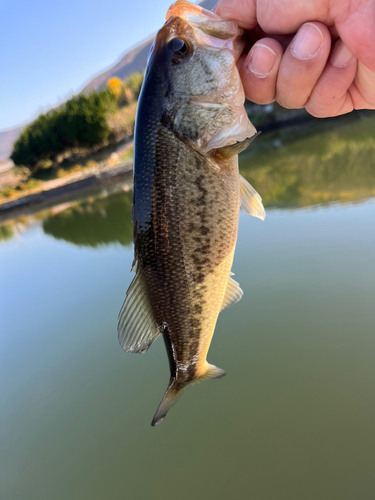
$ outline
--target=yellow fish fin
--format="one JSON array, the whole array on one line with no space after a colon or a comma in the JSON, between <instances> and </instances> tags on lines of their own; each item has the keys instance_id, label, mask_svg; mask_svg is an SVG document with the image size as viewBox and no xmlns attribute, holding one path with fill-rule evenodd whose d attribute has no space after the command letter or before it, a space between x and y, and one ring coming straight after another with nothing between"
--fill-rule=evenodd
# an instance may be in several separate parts
<instances>
[{"instance_id":1,"label":"yellow fish fin","mask_svg":"<svg viewBox=\"0 0 375 500\"><path fill-rule=\"evenodd\" d=\"M240 178L240 208L244 213L264 220L266 215L265 212L260 195L256 191L241 175Z\"/></svg>"},{"instance_id":2,"label":"yellow fish fin","mask_svg":"<svg viewBox=\"0 0 375 500\"><path fill-rule=\"evenodd\" d=\"M240 287L239 283L237 282L230 276L227 285L223 301L221 308L221 311L227 307L231 306L237 302L241 299L243 295L243 291Z\"/></svg>"},{"instance_id":3,"label":"yellow fish fin","mask_svg":"<svg viewBox=\"0 0 375 500\"><path fill-rule=\"evenodd\" d=\"M214 379L219 379L225 376L226 372L214 365L206 363L207 369L204 374L198 377L184 383L179 383L178 377L171 377L168 387L161 402L158 407L151 424L153 426L160 424L164 419L169 410L177 401L187 387L198 383L205 380Z\"/></svg>"},{"instance_id":4,"label":"yellow fish fin","mask_svg":"<svg viewBox=\"0 0 375 500\"><path fill-rule=\"evenodd\" d=\"M119 343L126 352L143 353L147 351L150 346L160 333L153 318L152 311L146 293L141 272L137 270L136 275L128 288L127 295L119 314L118 327L118 335Z\"/></svg>"}]
</instances>

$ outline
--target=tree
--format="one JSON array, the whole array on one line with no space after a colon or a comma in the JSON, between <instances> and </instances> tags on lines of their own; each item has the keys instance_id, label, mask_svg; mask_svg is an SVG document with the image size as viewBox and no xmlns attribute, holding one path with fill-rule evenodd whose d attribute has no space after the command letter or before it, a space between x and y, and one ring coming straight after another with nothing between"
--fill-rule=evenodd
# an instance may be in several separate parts
<instances>
[{"instance_id":1,"label":"tree","mask_svg":"<svg viewBox=\"0 0 375 500\"><path fill-rule=\"evenodd\" d=\"M116 98L118 100L122 92L123 88L123 82L117 77L111 77L107 82L107 86L109 90Z\"/></svg>"},{"instance_id":2,"label":"tree","mask_svg":"<svg viewBox=\"0 0 375 500\"><path fill-rule=\"evenodd\" d=\"M134 95L134 99L138 99L142 85L144 77L144 73L132 73L125 81L125 87L129 88Z\"/></svg>"},{"instance_id":3,"label":"tree","mask_svg":"<svg viewBox=\"0 0 375 500\"><path fill-rule=\"evenodd\" d=\"M59 154L74 147L92 147L101 144L107 140L111 132L106 116L115 109L115 97L109 90L103 90L98 93L81 94L70 99L60 107L41 115L28 126L23 131L14 144L11 158L16 165L24 165L37 169L37 163L42 160L55 158Z\"/></svg>"}]
</instances>

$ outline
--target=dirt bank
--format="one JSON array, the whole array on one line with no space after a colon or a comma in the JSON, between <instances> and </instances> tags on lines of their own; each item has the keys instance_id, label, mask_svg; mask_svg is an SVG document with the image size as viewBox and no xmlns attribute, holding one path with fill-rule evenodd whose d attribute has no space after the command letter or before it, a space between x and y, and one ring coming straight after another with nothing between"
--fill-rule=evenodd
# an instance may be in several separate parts
<instances>
[{"instance_id":1,"label":"dirt bank","mask_svg":"<svg viewBox=\"0 0 375 500\"><path fill-rule=\"evenodd\" d=\"M127 160L119 164L74 180L62 185L57 186L52 183L41 191L36 193L27 195L5 203L0 205L0 220L4 220L20 212L26 211L30 208L38 207L39 208L52 202L61 201L73 195L79 194L122 179L131 178L132 174L133 160Z\"/></svg>"}]
</instances>

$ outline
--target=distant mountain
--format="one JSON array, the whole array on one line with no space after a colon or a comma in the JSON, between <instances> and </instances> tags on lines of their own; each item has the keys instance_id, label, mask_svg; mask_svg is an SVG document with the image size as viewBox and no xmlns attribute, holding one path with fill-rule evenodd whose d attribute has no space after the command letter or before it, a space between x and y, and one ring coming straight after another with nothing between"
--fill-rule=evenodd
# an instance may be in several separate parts
<instances>
[{"instance_id":1,"label":"distant mountain","mask_svg":"<svg viewBox=\"0 0 375 500\"><path fill-rule=\"evenodd\" d=\"M126 53L117 64L108 70L93 78L82 90L84 92L92 90L97 90L103 86L112 77L117 77L123 80L127 77L136 72L142 72L145 68L149 51L154 38L153 35L151 38Z\"/></svg>"},{"instance_id":2,"label":"distant mountain","mask_svg":"<svg viewBox=\"0 0 375 500\"><path fill-rule=\"evenodd\" d=\"M97 90L105 84L109 78L116 76L123 79L135 72L143 72L146 66L147 58L154 36L141 43L134 48L124 54L118 63L111 68L94 77L90 82L83 87L82 91ZM0 161L9 157L11 153L13 143L18 137L24 127L17 128L0 132ZM211 10L217 2L217 0L204 0L199 4L206 9Z\"/></svg>"},{"instance_id":3,"label":"distant mountain","mask_svg":"<svg viewBox=\"0 0 375 500\"><path fill-rule=\"evenodd\" d=\"M111 68L105 71L92 79L83 89L82 91L97 90L101 87L112 77L117 77L121 79L124 79L135 72L143 72L146 66L147 59L154 37L154 35L150 38L124 54L118 63ZM199 4L203 7L210 10L214 7L218 0L204 0Z\"/></svg>"},{"instance_id":4,"label":"distant mountain","mask_svg":"<svg viewBox=\"0 0 375 500\"><path fill-rule=\"evenodd\" d=\"M17 139L24 127L20 127L2 132L0 132L0 161L7 159L11 154L13 142Z\"/></svg>"}]
</instances>

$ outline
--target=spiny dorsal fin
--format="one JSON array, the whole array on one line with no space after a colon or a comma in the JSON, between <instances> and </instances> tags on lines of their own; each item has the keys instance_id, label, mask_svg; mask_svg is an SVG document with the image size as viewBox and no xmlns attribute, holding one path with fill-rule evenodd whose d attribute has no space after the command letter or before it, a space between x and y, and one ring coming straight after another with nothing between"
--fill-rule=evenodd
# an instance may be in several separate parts
<instances>
[{"instance_id":1,"label":"spiny dorsal fin","mask_svg":"<svg viewBox=\"0 0 375 500\"><path fill-rule=\"evenodd\" d=\"M260 133L260 131L252 136L240 142L235 142L237 143L224 146L215 150L215 155L219 157L221 160L225 161L229 159L235 155L237 155L246 149L250 144Z\"/></svg>"},{"instance_id":2,"label":"spiny dorsal fin","mask_svg":"<svg viewBox=\"0 0 375 500\"><path fill-rule=\"evenodd\" d=\"M128 289L125 301L119 313L118 332L119 343L126 352L143 353L147 351L150 346L160 333L153 318L151 308L146 294L141 272L138 270L138 266L134 266L137 270L136 275L133 280Z\"/></svg>"},{"instance_id":3,"label":"spiny dorsal fin","mask_svg":"<svg viewBox=\"0 0 375 500\"><path fill-rule=\"evenodd\" d=\"M240 175L240 208L244 213L264 220L266 215L265 210L262 203L262 199L253 187Z\"/></svg>"},{"instance_id":4,"label":"spiny dorsal fin","mask_svg":"<svg viewBox=\"0 0 375 500\"><path fill-rule=\"evenodd\" d=\"M221 311L227 307L228 307L234 304L239 301L242 297L243 296L243 292L238 282L237 282L230 276L228 280L227 287L225 293L225 294L221 308Z\"/></svg>"}]
</instances>

